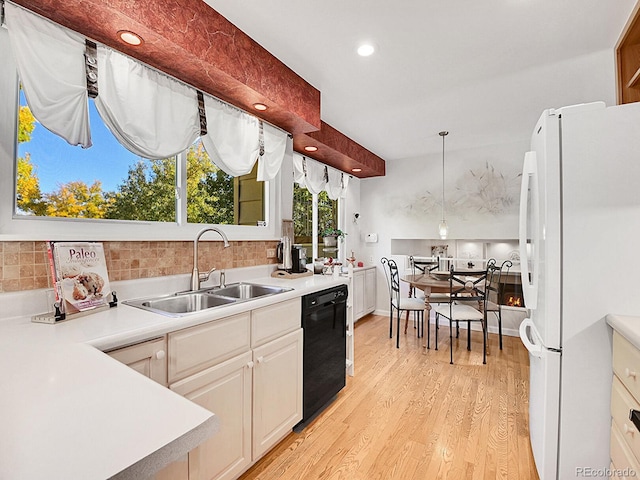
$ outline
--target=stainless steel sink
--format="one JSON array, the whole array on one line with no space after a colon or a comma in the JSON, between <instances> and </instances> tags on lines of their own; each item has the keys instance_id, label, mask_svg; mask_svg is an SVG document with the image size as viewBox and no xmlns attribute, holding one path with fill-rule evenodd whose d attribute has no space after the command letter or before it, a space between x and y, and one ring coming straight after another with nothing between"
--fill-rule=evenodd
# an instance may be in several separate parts
<instances>
[{"instance_id":1,"label":"stainless steel sink","mask_svg":"<svg viewBox=\"0 0 640 480\"><path fill-rule=\"evenodd\" d=\"M233 299L219 297L203 293L195 293L191 294L184 294L167 298L153 299L141 302L141 306L156 310L160 310L172 313L185 313L194 312L218 306L235 303Z\"/></svg>"},{"instance_id":2,"label":"stainless steel sink","mask_svg":"<svg viewBox=\"0 0 640 480\"><path fill-rule=\"evenodd\" d=\"M164 315L176 317L190 314L213 308L230 305L284 292L293 289L246 283L237 283L221 288L209 289L192 292L182 292L170 295L130 300L122 302L125 304Z\"/></svg>"},{"instance_id":3,"label":"stainless steel sink","mask_svg":"<svg viewBox=\"0 0 640 480\"><path fill-rule=\"evenodd\" d=\"M236 283L225 287L209 290L208 293L218 296L229 297L243 300L256 298L284 292L292 289L271 286L247 283Z\"/></svg>"}]
</instances>

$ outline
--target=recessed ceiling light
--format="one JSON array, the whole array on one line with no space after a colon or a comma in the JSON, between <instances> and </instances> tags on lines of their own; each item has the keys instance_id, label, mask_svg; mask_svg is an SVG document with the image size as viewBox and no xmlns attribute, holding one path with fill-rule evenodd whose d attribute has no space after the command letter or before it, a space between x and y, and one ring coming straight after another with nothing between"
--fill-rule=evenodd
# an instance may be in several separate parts
<instances>
[{"instance_id":1,"label":"recessed ceiling light","mask_svg":"<svg viewBox=\"0 0 640 480\"><path fill-rule=\"evenodd\" d=\"M253 106L256 110L260 111L264 111L268 109L267 105L266 105L262 103L254 103Z\"/></svg>"},{"instance_id":2,"label":"recessed ceiling light","mask_svg":"<svg viewBox=\"0 0 640 480\"><path fill-rule=\"evenodd\" d=\"M352 168L352 172L357 173L362 171L362 169L360 168Z\"/></svg>"},{"instance_id":3,"label":"recessed ceiling light","mask_svg":"<svg viewBox=\"0 0 640 480\"><path fill-rule=\"evenodd\" d=\"M117 32L120 39L124 42L130 45L134 46L138 46L143 43L143 39L137 34L133 32L126 30L121 30Z\"/></svg>"},{"instance_id":4,"label":"recessed ceiling light","mask_svg":"<svg viewBox=\"0 0 640 480\"><path fill-rule=\"evenodd\" d=\"M304 149L305 151L310 152L315 152L319 149L318 148L317 146L305 146Z\"/></svg>"},{"instance_id":5,"label":"recessed ceiling light","mask_svg":"<svg viewBox=\"0 0 640 480\"><path fill-rule=\"evenodd\" d=\"M375 51L375 49L374 45L366 43L359 46L357 50L358 55L365 57L372 55Z\"/></svg>"}]
</instances>

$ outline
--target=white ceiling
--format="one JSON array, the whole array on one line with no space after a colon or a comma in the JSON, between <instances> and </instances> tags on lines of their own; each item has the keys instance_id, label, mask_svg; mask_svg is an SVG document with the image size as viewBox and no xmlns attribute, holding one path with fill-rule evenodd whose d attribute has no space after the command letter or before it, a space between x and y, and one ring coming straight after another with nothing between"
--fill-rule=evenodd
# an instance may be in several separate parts
<instances>
[{"instance_id":1,"label":"white ceiling","mask_svg":"<svg viewBox=\"0 0 640 480\"><path fill-rule=\"evenodd\" d=\"M636 0L408 0L393 2L386 0L236 0L204 0L212 7L321 92L321 119L387 161L419 157L442 148L438 131L448 130L447 150L527 140L539 115L544 108L597 100L615 101L614 47ZM358 57L354 50L362 40L374 41L379 52L368 58Z\"/></svg>"}]
</instances>

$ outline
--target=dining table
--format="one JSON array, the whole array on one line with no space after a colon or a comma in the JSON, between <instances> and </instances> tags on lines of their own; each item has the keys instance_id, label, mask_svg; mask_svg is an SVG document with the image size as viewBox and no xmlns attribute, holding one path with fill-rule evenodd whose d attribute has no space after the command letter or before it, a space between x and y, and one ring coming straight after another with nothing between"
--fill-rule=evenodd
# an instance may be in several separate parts
<instances>
[{"instance_id":1,"label":"dining table","mask_svg":"<svg viewBox=\"0 0 640 480\"><path fill-rule=\"evenodd\" d=\"M408 274L401 276L401 280L409 284L410 288L410 296L412 291L413 290L418 289L424 291L425 301L425 318L429 318L431 307L429 298L432 293L449 293L450 289L450 283L448 277L442 274L438 274L438 278L434 273L420 273L418 274Z\"/></svg>"},{"instance_id":2,"label":"dining table","mask_svg":"<svg viewBox=\"0 0 640 480\"><path fill-rule=\"evenodd\" d=\"M410 287L410 296L413 289L419 289L423 291L425 299L425 310L424 317L427 323L427 328L429 328L429 324L430 312L432 308L430 301L430 297L432 293L450 293L450 284L448 272L426 272L428 273L405 274L400 277L401 281L408 283ZM408 311L407 314L407 320L405 323L405 333L407 332L408 320ZM425 342L423 347L428 348ZM487 351L488 354L488 346Z\"/></svg>"}]
</instances>

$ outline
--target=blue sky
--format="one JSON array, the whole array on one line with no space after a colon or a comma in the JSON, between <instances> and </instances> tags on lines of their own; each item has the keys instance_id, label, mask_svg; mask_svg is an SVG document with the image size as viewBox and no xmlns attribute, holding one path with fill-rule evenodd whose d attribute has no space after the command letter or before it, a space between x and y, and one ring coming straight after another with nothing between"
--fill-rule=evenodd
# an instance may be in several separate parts
<instances>
[{"instance_id":1,"label":"blue sky","mask_svg":"<svg viewBox=\"0 0 640 480\"><path fill-rule=\"evenodd\" d=\"M129 165L133 164L138 161L138 157L122 147L101 120L92 100L89 103L91 134L93 146L87 149L71 146L66 141L49 131L37 121L32 136L32 141L18 144L18 156L23 158L26 152L30 153L32 162L36 167L36 173L40 181L40 188L43 193L50 192L57 189L59 185L71 181L80 180L90 185L96 180L101 180L103 191L113 191L126 179ZM27 105L21 91L20 105Z\"/></svg>"}]
</instances>

